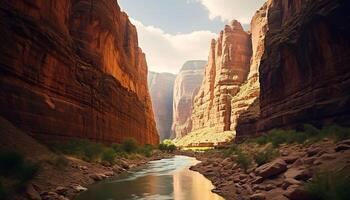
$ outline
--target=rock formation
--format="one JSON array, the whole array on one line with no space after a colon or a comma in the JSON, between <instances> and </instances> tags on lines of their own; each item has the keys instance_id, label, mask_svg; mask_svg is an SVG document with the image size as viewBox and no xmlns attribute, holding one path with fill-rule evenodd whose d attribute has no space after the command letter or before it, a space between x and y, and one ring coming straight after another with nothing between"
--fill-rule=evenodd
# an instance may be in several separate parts
<instances>
[{"instance_id":1,"label":"rock formation","mask_svg":"<svg viewBox=\"0 0 350 200\"><path fill-rule=\"evenodd\" d=\"M265 38L265 50L260 69L260 78L261 90L260 103L261 115L257 127L257 132L265 132L274 128L296 128L305 123L312 123L318 126L336 122L345 125L350 125L350 72L349 68L350 60L350 27L348 22L350 5L349 1L336 1L332 0L310 1L302 0L294 1L272 0L268 13L268 31Z\"/></svg>"},{"instance_id":2,"label":"rock formation","mask_svg":"<svg viewBox=\"0 0 350 200\"><path fill-rule=\"evenodd\" d=\"M193 98L197 93L200 86L202 82L204 74L204 69L208 63L206 61L196 60L192 60L186 62L182 67L179 73L176 78L174 86L173 103L173 115L172 134L172 138L180 138L190 132L192 128L192 123L190 118L192 111Z\"/></svg>"},{"instance_id":3,"label":"rock formation","mask_svg":"<svg viewBox=\"0 0 350 200\"><path fill-rule=\"evenodd\" d=\"M252 52L251 45L250 35L244 31L241 25L238 21L234 20L221 31L218 39L212 41L210 51L208 65L205 70L205 76L201 87L194 101L194 106L191 118L192 120L192 131L208 127L214 127L217 132L229 131L231 127L231 99L239 90L240 85L246 80L249 70L250 61Z\"/></svg>"},{"instance_id":4,"label":"rock formation","mask_svg":"<svg viewBox=\"0 0 350 200\"><path fill-rule=\"evenodd\" d=\"M173 101L173 91L174 83L176 75L168 73L162 73L148 72L148 85L150 92L157 128L161 141L165 139L169 139L171 134L172 117L173 113L172 107Z\"/></svg>"},{"instance_id":5,"label":"rock formation","mask_svg":"<svg viewBox=\"0 0 350 200\"><path fill-rule=\"evenodd\" d=\"M87 138L108 143L115 142L120 142L127 137L134 137L140 143L158 143L158 137L147 86L147 64L144 55L138 45L136 28L131 24L126 14L121 11L115 0L89 1L85 0L39 1L19 1L3 1L0 5L1 24L0 71L0 107L1 115L26 132L37 138L44 140L76 138Z\"/></svg>"},{"instance_id":6,"label":"rock formation","mask_svg":"<svg viewBox=\"0 0 350 200\"><path fill-rule=\"evenodd\" d=\"M236 130L241 133L244 132L251 134L255 132L256 128L256 123L260 114L259 99L260 90L259 75L259 70L261 59L264 53L265 49L265 37L267 30L267 21L268 3L265 3L255 14L252 19L250 28L252 45L252 55L251 59L250 68L247 81L239 88L239 92L232 98L231 105L232 110L231 113L231 129ZM242 137L242 134L237 136Z\"/></svg>"}]
</instances>

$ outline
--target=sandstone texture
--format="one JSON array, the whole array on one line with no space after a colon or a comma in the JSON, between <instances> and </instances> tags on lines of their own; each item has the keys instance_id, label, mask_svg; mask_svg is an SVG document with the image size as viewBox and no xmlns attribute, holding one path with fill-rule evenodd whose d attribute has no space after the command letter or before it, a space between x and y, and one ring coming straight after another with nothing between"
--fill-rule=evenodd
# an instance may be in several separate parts
<instances>
[{"instance_id":1,"label":"sandstone texture","mask_svg":"<svg viewBox=\"0 0 350 200\"><path fill-rule=\"evenodd\" d=\"M297 0L299 1L272 0L268 13L268 31L265 37L265 49L260 68L260 82L261 86L260 105L261 115L257 126L258 132L262 133L275 128L297 128L304 123L311 123L320 126L333 122L349 126L350 112L350 72L349 68L350 60L350 27L348 22L350 5L348 1L327 0L315 1Z\"/></svg>"},{"instance_id":2,"label":"sandstone texture","mask_svg":"<svg viewBox=\"0 0 350 200\"><path fill-rule=\"evenodd\" d=\"M36 138L43 140L79 138L87 138L108 143L120 142L127 137L134 137L141 144L149 143L156 144L159 140L153 115L151 102L147 86L147 64L144 55L138 45L136 28L131 24L126 14L121 11L115 0L90 1L86 0L39 1L29 1L19 0L1 2L0 7L1 42L0 53L0 105L1 115L23 130Z\"/></svg>"},{"instance_id":3,"label":"sandstone texture","mask_svg":"<svg viewBox=\"0 0 350 200\"><path fill-rule=\"evenodd\" d=\"M192 127L191 116L194 97L196 95L203 80L204 73L204 69L207 65L207 61L197 60L192 60L186 62L182 67L179 73L176 77L174 86L173 97L173 111L172 134L172 138L180 138L184 136L191 131Z\"/></svg>"},{"instance_id":4,"label":"sandstone texture","mask_svg":"<svg viewBox=\"0 0 350 200\"><path fill-rule=\"evenodd\" d=\"M248 77L246 82L239 87L239 92L232 98L231 105L231 129L239 133L236 138L244 137L244 133L251 135L255 133L256 127L256 122L260 114L259 97L260 93L259 70L261 59L265 51L265 36L268 29L267 24L267 15L269 3L265 3L255 14L252 19L251 24L251 28L252 56L250 61L250 65Z\"/></svg>"},{"instance_id":5,"label":"sandstone texture","mask_svg":"<svg viewBox=\"0 0 350 200\"><path fill-rule=\"evenodd\" d=\"M157 128L161 141L165 139L169 139L171 134L171 130L173 113L172 107L173 101L173 93L174 83L176 75L168 73L162 73L148 72L148 85L152 101L153 109L155 117Z\"/></svg>"},{"instance_id":6,"label":"sandstone texture","mask_svg":"<svg viewBox=\"0 0 350 200\"><path fill-rule=\"evenodd\" d=\"M205 74L203 82L195 99L191 117L192 123L192 131L208 127L215 127L215 132L231 131L231 98L238 93L240 85L246 80L249 72L250 61L252 53L250 35L244 31L241 25L238 21L234 20L230 24L225 26L224 30L220 32L218 40L212 40L209 56L208 65L205 70Z\"/></svg>"}]
</instances>

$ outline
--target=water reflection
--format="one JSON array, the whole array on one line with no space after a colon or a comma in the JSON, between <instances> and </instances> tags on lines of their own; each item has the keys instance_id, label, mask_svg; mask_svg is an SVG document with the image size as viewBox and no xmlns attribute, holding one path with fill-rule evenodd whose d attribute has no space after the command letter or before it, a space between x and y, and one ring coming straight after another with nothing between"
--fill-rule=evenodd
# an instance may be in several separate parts
<instances>
[{"instance_id":1,"label":"water reflection","mask_svg":"<svg viewBox=\"0 0 350 200\"><path fill-rule=\"evenodd\" d=\"M88 188L89 190L79 195L75 200L173 200L223 200L223 198L211 192L213 186L209 180L197 172L189 170L189 167L199 162L193 158L182 156L176 156L173 158L153 161L141 169L125 173L115 178L109 179L96 184Z\"/></svg>"}]
</instances>

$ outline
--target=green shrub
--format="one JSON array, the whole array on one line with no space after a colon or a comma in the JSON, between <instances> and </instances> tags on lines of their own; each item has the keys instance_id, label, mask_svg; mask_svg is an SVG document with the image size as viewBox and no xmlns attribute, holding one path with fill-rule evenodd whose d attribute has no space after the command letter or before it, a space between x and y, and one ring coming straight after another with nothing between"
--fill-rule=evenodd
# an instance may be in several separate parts
<instances>
[{"instance_id":1,"label":"green shrub","mask_svg":"<svg viewBox=\"0 0 350 200\"><path fill-rule=\"evenodd\" d=\"M128 153L132 153L137 151L138 146L136 140L133 138L127 138L123 140L122 147L123 151L127 152Z\"/></svg>"},{"instance_id":2,"label":"green shrub","mask_svg":"<svg viewBox=\"0 0 350 200\"><path fill-rule=\"evenodd\" d=\"M235 144L233 144L233 145L228 148L229 149L224 150L224 156L230 156L236 152L238 148L239 147Z\"/></svg>"},{"instance_id":3,"label":"green shrub","mask_svg":"<svg viewBox=\"0 0 350 200\"><path fill-rule=\"evenodd\" d=\"M173 152L178 149L177 148L174 144L173 144L172 144L168 146L168 150L169 152Z\"/></svg>"},{"instance_id":4,"label":"green shrub","mask_svg":"<svg viewBox=\"0 0 350 200\"><path fill-rule=\"evenodd\" d=\"M174 152L177 148L172 142L171 140L164 140L163 142L159 144L158 148L160 149L158 150L170 152Z\"/></svg>"},{"instance_id":5,"label":"green shrub","mask_svg":"<svg viewBox=\"0 0 350 200\"><path fill-rule=\"evenodd\" d=\"M350 128L344 127L342 127L336 124L325 127L322 131L322 133L325 135L330 135L328 136L338 141L345 140L350 138Z\"/></svg>"},{"instance_id":6,"label":"green shrub","mask_svg":"<svg viewBox=\"0 0 350 200\"><path fill-rule=\"evenodd\" d=\"M101 156L102 161L105 161L112 164L115 162L115 159L117 155L114 149L112 148L105 148L102 154L102 158Z\"/></svg>"},{"instance_id":7,"label":"green shrub","mask_svg":"<svg viewBox=\"0 0 350 200\"><path fill-rule=\"evenodd\" d=\"M143 155L147 157L153 156L152 155L153 149L154 149L153 145L147 144L138 148L138 153Z\"/></svg>"},{"instance_id":8,"label":"green shrub","mask_svg":"<svg viewBox=\"0 0 350 200\"><path fill-rule=\"evenodd\" d=\"M111 148L113 148L113 150L117 153L123 152L123 149L121 144L113 144L112 143Z\"/></svg>"},{"instance_id":9,"label":"green shrub","mask_svg":"<svg viewBox=\"0 0 350 200\"><path fill-rule=\"evenodd\" d=\"M237 157L236 161L239 166L246 171L247 171L252 164L252 159L249 157L250 156L240 151L237 151L236 153Z\"/></svg>"},{"instance_id":10,"label":"green shrub","mask_svg":"<svg viewBox=\"0 0 350 200\"><path fill-rule=\"evenodd\" d=\"M63 155L60 155L55 158L55 159L47 161L52 165L56 167L56 168L63 169L67 167L69 162Z\"/></svg>"},{"instance_id":11,"label":"green shrub","mask_svg":"<svg viewBox=\"0 0 350 200\"><path fill-rule=\"evenodd\" d=\"M270 146L268 146L268 147L254 155L254 160L257 165L260 166L269 162L274 158L278 156L278 152Z\"/></svg>"},{"instance_id":12,"label":"green shrub","mask_svg":"<svg viewBox=\"0 0 350 200\"><path fill-rule=\"evenodd\" d=\"M319 135L321 132L321 131L313 126L314 125L308 124L304 124L304 132L310 137Z\"/></svg>"},{"instance_id":13,"label":"green shrub","mask_svg":"<svg viewBox=\"0 0 350 200\"><path fill-rule=\"evenodd\" d=\"M310 196L312 200L345 200L349 199L350 195L350 175L349 171L345 172L345 171L334 172L328 171L324 171L326 172L320 172L315 174L311 182L307 183L305 186L305 188L307 192Z\"/></svg>"}]
</instances>

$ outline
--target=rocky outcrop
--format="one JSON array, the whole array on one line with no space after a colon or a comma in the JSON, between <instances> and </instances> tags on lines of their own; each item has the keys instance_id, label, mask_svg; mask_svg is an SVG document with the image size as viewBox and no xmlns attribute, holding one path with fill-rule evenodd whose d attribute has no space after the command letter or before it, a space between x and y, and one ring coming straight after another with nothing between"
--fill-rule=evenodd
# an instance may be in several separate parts
<instances>
[{"instance_id":1,"label":"rocky outcrop","mask_svg":"<svg viewBox=\"0 0 350 200\"><path fill-rule=\"evenodd\" d=\"M171 134L172 117L173 113L172 107L173 101L173 91L174 83L176 75L168 73L162 73L148 72L148 85L150 92L157 128L161 141L165 139L169 139Z\"/></svg>"},{"instance_id":2,"label":"rocky outcrop","mask_svg":"<svg viewBox=\"0 0 350 200\"><path fill-rule=\"evenodd\" d=\"M258 132L262 133L275 128L297 128L304 123L312 123L319 126L334 122L350 126L350 73L349 69L350 59L350 27L348 22L350 5L348 1L338 1L330 0L312 1L300 0L296 1L272 0L268 13L268 31L265 38L265 50L260 69L260 76L261 92L260 99L261 117L258 123Z\"/></svg>"},{"instance_id":3,"label":"rocky outcrop","mask_svg":"<svg viewBox=\"0 0 350 200\"><path fill-rule=\"evenodd\" d=\"M265 3L255 14L252 19L251 24L251 28L252 54L249 72L247 81L239 88L239 92L232 98L231 105L231 129L239 131L238 137L242 137L247 134L255 133L256 127L256 122L260 114L259 99L260 89L259 76L259 72L260 62L265 50L265 37L267 30L267 21L268 3Z\"/></svg>"},{"instance_id":4,"label":"rocky outcrop","mask_svg":"<svg viewBox=\"0 0 350 200\"><path fill-rule=\"evenodd\" d=\"M213 40L211 44L209 59L205 72L205 76L201 87L194 101L194 106L191 118L192 120L192 131L207 127L215 127L216 132L231 131L231 98L238 93L240 85L246 80L249 70L250 61L252 53L250 35L244 31L240 23L234 20L221 31L217 41Z\"/></svg>"},{"instance_id":5,"label":"rocky outcrop","mask_svg":"<svg viewBox=\"0 0 350 200\"><path fill-rule=\"evenodd\" d=\"M138 45L136 28L131 24L126 14L122 12L116 2L111 0L91 1L81 0L43 1L5 1L0 4L1 26L2 31L0 53L0 105L1 115L21 129L37 138L44 140L76 138L87 138L108 143L119 142L126 137L134 137L140 143L158 143L158 137L147 86L147 64L144 55Z\"/></svg>"},{"instance_id":6,"label":"rocky outcrop","mask_svg":"<svg viewBox=\"0 0 350 200\"><path fill-rule=\"evenodd\" d=\"M180 138L184 136L191 131L192 127L192 123L190 118L192 111L193 98L197 93L200 86L202 82L204 74L204 69L208 63L206 61L196 60L192 60L186 62L182 67L179 73L176 78L174 86L173 103L173 115L172 134L172 138Z\"/></svg>"}]
</instances>

